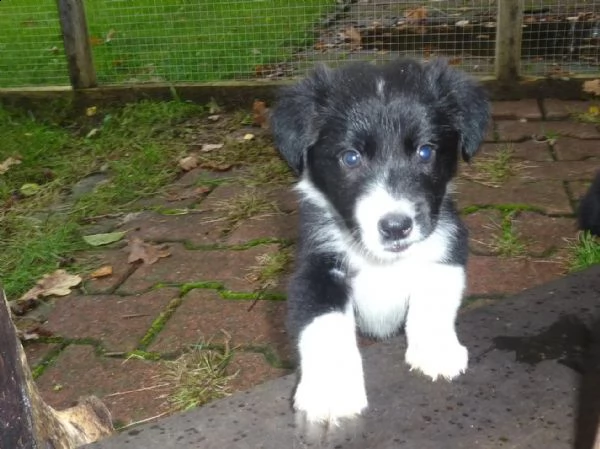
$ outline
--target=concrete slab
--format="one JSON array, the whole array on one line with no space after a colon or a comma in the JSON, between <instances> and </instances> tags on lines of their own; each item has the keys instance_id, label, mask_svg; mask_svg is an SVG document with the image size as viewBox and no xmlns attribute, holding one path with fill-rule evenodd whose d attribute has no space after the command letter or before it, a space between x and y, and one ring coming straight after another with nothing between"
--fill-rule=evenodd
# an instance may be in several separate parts
<instances>
[{"instance_id":1,"label":"concrete slab","mask_svg":"<svg viewBox=\"0 0 600 449\"><path fill-rule=\"evenodd\" d=\"M343 436L337 436L320 447L351 449L417 448L421 449L526 448L564 449L573 447L578 403L578 393L586 354L593 340L589 329L600 315L600 265L588 270L522 293L512 298L465 312L459 318L459 332L462 340L469 347L471 359L469 371L454 382L431 382L420 375L409 371L404 362L405 341L401 337L363 349L370 407L359 428ZM287 376L196 410L137 427L107 440L88 446L89 449L180 448L280 449L307 447L297 437L289 401L294 382L294 376ZM584 395L585 410L597 399L593 393Z\"/></svg>"}]
</instances>

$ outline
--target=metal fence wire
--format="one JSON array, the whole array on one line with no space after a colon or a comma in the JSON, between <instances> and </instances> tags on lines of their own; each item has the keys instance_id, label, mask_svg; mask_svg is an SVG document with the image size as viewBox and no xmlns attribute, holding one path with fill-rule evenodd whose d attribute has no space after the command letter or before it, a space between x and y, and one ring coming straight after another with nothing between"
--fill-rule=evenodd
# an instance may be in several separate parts
<instances>
[{"instance_id":1,"label":"metal fence wire","mask_svg":"<svg viewBox=\"0 0 600 449\"><path fill-rule=\"evenodd\" d=\"M94 65L99 85L116 84L209 82L223 80L270 80L304 75L315 63L324 62L333 66L352 60L379 62L406 55L422 59L443 56L456 66L479 75L493 75L494 69L498 0L423 0L419 1L385 0L88 0L84 2ZM524 0L521 68L524 75L565 75L597 73L600 62L600 0ZM68 78L55 0L0 0L0 87L66 85Z\"/></svg>"},{"instance_id":2,"label":"metal fence wire","mask_svg":"<svg viewBox=\"0 0 600 449\"><path fill-rule=\"evenodd\" d=\"M65 85L69 83L63 43L55 0L5 0L0 2L0 87Z\"/></svg>"}]
</instances>

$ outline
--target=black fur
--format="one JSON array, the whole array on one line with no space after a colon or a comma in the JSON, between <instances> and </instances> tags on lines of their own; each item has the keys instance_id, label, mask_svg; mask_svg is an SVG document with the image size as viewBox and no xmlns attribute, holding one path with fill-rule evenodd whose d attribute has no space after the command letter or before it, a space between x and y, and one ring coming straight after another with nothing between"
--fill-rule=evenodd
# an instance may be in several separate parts
<instances>
[{"instance_id":1,"label":"black fur","mask_svg":"<svg viewBox=\"0 0 600 449\"><path fill-rule=\"evenodd\" d=\"M581 199L578 211L578 224L580 230L587 231L596 236L600 236L600 172L598 172L592 184L582 199Z\"/></svg>"}]
</instances>

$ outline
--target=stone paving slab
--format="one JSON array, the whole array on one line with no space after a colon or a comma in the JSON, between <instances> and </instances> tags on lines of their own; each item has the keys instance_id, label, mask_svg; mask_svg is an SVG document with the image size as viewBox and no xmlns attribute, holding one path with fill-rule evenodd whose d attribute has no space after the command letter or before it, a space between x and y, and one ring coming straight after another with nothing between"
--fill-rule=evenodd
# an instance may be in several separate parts
<instances>
[{"instance_id":1,"label":"stone paving slab","mask_svg":"<svg viewBox=\"0 0 600 449\"><path fill-rule=\"evenodd\" d=\"M582 350L590 344L588 328L600 317L600 266L525 292L515 297L465 312L458 319L458 330L462 341L469 347L471 360L467 373L451 383L442 381L433 383L417 373L409 371L403 360L405 343L402 337L362 349L370 406L359 429L332 438L328 444L310 446L343 449L380 449L395 448L448 449L496 447L562 449L571 448L574 440L577 394L581 376L572 367L581 366ZM87 446L91 449L123 449L132 448L272 449L309 447L298 440L289 401L295 376L287 376L204 407L138 427L115 437ZM598 395L583 397L597 408L600 403Z\"/></svg>"}]
</instances>

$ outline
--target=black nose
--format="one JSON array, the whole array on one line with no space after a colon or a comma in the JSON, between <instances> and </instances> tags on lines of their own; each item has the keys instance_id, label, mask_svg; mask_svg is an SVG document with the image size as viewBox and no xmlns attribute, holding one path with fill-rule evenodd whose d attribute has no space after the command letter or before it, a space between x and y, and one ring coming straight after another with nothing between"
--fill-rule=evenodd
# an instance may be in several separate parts
<instances>
[{"instance_id":1,"label":"black nose","mask_svg":"<svg viewBox=\"0 0 600 449\"><path fill-rule=\"evenodd\" d=\"M407 237L411 232L413 225L413 220L408 216L400 214L389 214L380 219L378 224L379 232L384 239L389 240L398 240Z\"/></svg>"}]
</instances>

